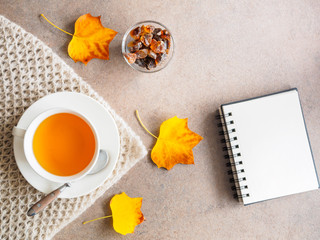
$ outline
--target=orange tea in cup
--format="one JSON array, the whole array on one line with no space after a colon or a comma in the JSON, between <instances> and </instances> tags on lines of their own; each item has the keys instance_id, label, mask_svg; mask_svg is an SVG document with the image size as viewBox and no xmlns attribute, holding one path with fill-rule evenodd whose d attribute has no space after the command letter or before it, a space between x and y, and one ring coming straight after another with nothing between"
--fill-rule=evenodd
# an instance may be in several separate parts
<instances>
[{"instance_id":1,"label":"orange tea in cup","mask_svg":"<svg viewBox=\"0 0 320 240\"><path fill-rule=\"evenodd\" d=\"M50 116L42 121L35 131L32 145L35 158L41 166L44 169L48 172L58 176L70 176L78 173L85 169L89 165L93 158L95 153L96 143L95 136L90 126L80 117L70 113L59 113Z\"/></svg>"}]
</instances>

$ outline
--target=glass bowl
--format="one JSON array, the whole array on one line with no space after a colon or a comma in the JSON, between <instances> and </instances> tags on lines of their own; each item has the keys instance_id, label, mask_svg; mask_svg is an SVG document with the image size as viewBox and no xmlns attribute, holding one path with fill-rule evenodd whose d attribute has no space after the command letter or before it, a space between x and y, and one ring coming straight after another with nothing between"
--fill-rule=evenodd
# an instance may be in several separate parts
<instances>
[{"instance_id":1,"label":"glass bowl","mask_svg":"<svg viewBox=\"0 0 320 240\"><path fill-rule=\"evenodd\" d=\"M159 71L167 66L173 56L174 52L174 41L170 30L162 24L158 22L150 20L149 21L145 21L139 22L130 27L126 32L123 37L122 44L122 54L126 62L134 69L138 71L147 73L151 73ZM167 47L168 52L165 58L153 68L148 69L139 65L135 62L136 63L130 63L126 57L126 54L130 53L128 45L131 42L135 40L131 37L130 32L134 29L140 26L140 28L143 24L144 26L148 25L151 25L155 27L155 29L159 28L162 30L166 30L169 32L170 36L170 43L168 49Z\"/></svg>"}]
</instances>

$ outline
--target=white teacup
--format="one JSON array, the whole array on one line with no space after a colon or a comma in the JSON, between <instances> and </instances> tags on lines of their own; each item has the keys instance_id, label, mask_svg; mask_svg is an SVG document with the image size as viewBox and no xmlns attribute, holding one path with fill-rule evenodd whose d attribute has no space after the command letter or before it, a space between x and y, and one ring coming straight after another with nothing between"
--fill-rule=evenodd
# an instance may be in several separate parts
<instances>
[{"instance_id":1,"label":"white teacup","mask_svg":"<svg viewBox=\"0 0 320 240\"><path fill-rule=\"evenodd\" d=\"M64 183L78 180L82 178L87 175L91 171L98 160L100 151L105 153L105 150L100 149L100 142L99 137L95 128L88 118L87 119L84 115L72 110L63 108L53 108L42 113L35 118L28 127L27 129L24 129L16 127L13 128L13 135L17 137L24 137L24 151L26 158L28 162L35 172L44 178L54 182ZM67 176L61 176L55 175L49 172L42 167L37 160L34 153L33 148L33 141L34 135L37 129L42 122L49 117L59 113L67 113L72 114L79 117L87 123L91 130L94 136L95 140L95 149L94 154L91 160L87 166L81 171L73 175Z\"/></svg>"}]
</instances>

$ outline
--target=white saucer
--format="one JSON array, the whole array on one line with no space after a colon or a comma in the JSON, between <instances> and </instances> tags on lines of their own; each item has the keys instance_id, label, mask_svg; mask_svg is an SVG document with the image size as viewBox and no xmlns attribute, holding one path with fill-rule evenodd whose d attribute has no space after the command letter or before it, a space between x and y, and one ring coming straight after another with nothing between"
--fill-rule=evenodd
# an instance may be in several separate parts
<instances>
[{"instance_id":1,"label":"white saucer","mask_svg":"<svg viewBox=\"0 0 320 240\"><path fill-rule=\"evenodd\" d=\"M82 196L87 194L99 187L111 174L115 166L118 159L120 148L120 140L117 126L113 118L108 111L108 110L95 100L83 94L68 92L62 92L60 93L56 93L43 97L28 108L22 116L17 125L20 128L26 129L35 117L48 109L56 107L61 107L68 108L83 114L92 122L98 132L101 143L101 148L107 150L109 157L109 161L106 167L99 172L93 175L88 175L78 181L72 182L72 186L61 193L59 197L64 198L70 198ZM26 180L36 189L46 194L50 192L63 184L49 181L37 174L28 163L23 150L23 138L19 137L14 137L14 153L17 164L20 171Z\"/></svg>"}]
</instances>

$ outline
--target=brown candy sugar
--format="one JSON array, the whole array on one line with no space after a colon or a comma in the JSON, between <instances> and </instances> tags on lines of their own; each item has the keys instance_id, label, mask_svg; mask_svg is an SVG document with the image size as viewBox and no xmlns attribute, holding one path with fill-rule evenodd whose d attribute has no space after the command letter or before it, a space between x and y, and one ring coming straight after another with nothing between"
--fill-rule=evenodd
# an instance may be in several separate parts
<instances>
[{"instance_id":1,"label":"brown candy sugar","mask_svg":"<svg viewBox=\"0 0 320 240\"><path fill-rule=\"evenodd\" d=\"M169 32L165 29L160 28L156 28L151 25L144 25L137 27L130 31L130 36L134 39L128 45L128 49L130 53L124 54L129 63L131 64L135 63L139 66L148 70L155 68L166 59L167 55L169 52L171 44L171 37Z\"/></svg>"},{"instance_id":2,"label":"brown candy sugar","mask_svg":"<svg viewBox=\"0 0 320 240\"><path fill-rule=\"evenodd\" d=\"M140 37L141 31L141 27L138 27L134 29L130 32L130 35L133 39L138 40Z\"/></svg>"}]
</instances>

